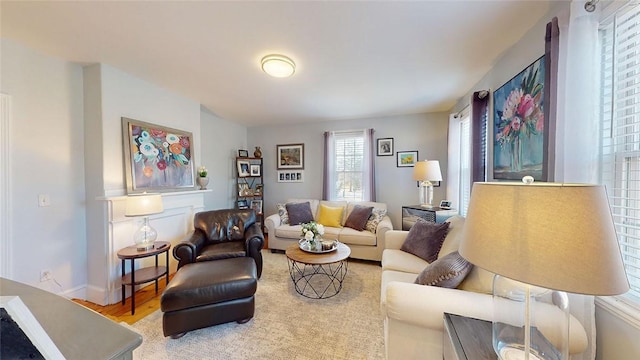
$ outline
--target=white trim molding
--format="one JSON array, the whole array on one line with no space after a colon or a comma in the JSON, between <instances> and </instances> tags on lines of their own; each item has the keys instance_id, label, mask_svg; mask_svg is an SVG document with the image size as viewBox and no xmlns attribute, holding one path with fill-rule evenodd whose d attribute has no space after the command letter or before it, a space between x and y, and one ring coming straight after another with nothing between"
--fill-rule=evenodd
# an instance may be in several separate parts
<instances>
[{"instance_id":1,"label":"white trim molding","mask_svg":"<svg viewBox=\"0 0 640 360\"><path fill-rule=\"evenodd\" d=\"M0 94L0 195L0 253L2 254L0 258L0 276L6 278L12 279L12 264L11 260L12 256L11 227L11 179L10 175L11 161L11 138L10 134L11 116L11 96L6 94Z\"/></svg>"},{"instance_id":2,"label":"white trim molding","mask_svg":"<svg viewBox=\"0 0 640 360\"><path fill-rule=\"evenodd\" d=\"M596 297L596 306L619 318L640 331L640 309L636 306L631 305L628 301L618 296L612 296L610 297Z\"/></svg>"}]
</instances>

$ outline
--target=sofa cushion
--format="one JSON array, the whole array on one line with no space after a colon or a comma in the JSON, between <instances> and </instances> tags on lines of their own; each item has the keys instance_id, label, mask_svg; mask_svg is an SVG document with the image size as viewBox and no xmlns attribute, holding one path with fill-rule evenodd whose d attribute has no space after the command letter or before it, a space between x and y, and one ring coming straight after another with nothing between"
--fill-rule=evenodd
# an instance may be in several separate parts
<instances>
[{"instance_id":1,"label":"sofa cushion","mask_svg":"<svg viewBox=\"0 0 640 360\"><path fill-rule=\"evenodd\" d=\"M437 258L443 257L459 249L461 239L461 235L466 218L456 215L447 219L445 222L449 223L449 228Z\"/></svg>"},{"instance_id":2,"label":"sofa cushion","mask_svg":"<svg viewBox=\"0 0 640 360\"><path fill-rule=\"evenodd\" d=\"M286 207L289 219L289 223L292 225L297 225L310 222L314 220L309 201L303 203L287 203Z\"/></svg>"},{"instance_id":3,"label":"sofa cushion","mask_svg":"<svg viewBox=\"0 0 640 360\"><path fill-rule=\"evenodd\" d=\"M359 231L346 227L341 229L338 239L339 241L349 245L360 245L375 246L377 243L377 239L376 235L368 231Z\"/></svg>"},{"instance_id":4,"label":"sofa cushion","mask_svg":"<svg viewBox=\"0 0 640 360\"><path fill-rule=\"evenodd\" d=\"M367 222L371 214L373 207L368 207L357 205L353 207L353 208L346 221L345 222L344 226L351 228L358 231L363 231L366 227Z\"/></svg>"},{"instance_id":5,"label":"sofa cushion","mask_svg":"<svg viewBox=\"0 0 640 360\"><path fill-rule=\"evenodd\" d=\"M436 260L448 231L449 223L445 222L440 224L429 222L418 218L418 221L413 225L408 234L406 239L400 250L410 253L419 257L430 263Z\"/></svg>"},{"instance_id":6,"label":"sofa cushion","mask_svg":"<svg viewBox=\"0 0 640 360\"><path fill-rule=\"evenodd\" d=\"M319 206L318 211L317 218L316 222L321 224L326 227L331 227L342 228L342 220L344 209L344 207L331 207L321 203Z\"/></svg>"},{"instance_id":7,"label":"sofa cushion","mask_svg":"<svg viewBox=\"0 0 640 360\"><path fill-rule=\"evenodd\" d=\"M414 281L416 276L426 267L430 264L422 259L416 256L398 249L385 249L382 255L382 259L381 263L383 272L389 270L403 272L412 274L412 279L410 282Z\"/></svg>"},{"instance_id":8,"label":"sofa cushion","mask_svg":"<svg viewBox=\"0 0 640 360\"><path fill-rule=\"evenodd\" d=\"M300 239L302 238L301 233L302 228L301 225L281 225L276 228L275 229L275 234L277 237L291 239Z\"/></svg>"},{"instance_id":9,"label":"sofa cushion","mask_svg":"<svg viewBox=\"0 0 640 360\"><path fill-rule=\"evenodd\" d=\"M278 214L280 218L280 222L282 225L286 225L289 224L289 220L287 211L286 206L286 204L280 204L279 202L276 206L278 210Z\"/></svg>"},{"instance_id":10,"label":"sofa cushion","mask_svg":"<svg viewBox=\"0 0 640 360\"><path fill-rule=\"evenodd\" d=\"M415 280L416 284L435 286L450 288L456 288L464 279L471 270L472 265L457 252L459 251L455 251L447 255L436 260L425 268L418 276Z\"/></svg>"},{"instance_id":11,"label":"sofa cushion","mask_svg":"<svg viewBox=\"0 0 640 360\"><path fill-rule=\"evenodd\" d=\"M409 273L397 271L389 270L387 271L383 271L381 277L381 290L380 299L381 311L383 315L386 315L386 298L387 292L386 290L389 283L393 282L412 283L415 279L415 273Z\"/></svg>"},{"instance_id":12,"label":"sofa cushion","mask_svg":"<svg viewBox=\"0 0 640 360\"><path fill-rule=\"evenodd\" d=\"M375 234L377 231L377 227L380 222L385 217L387 212L386 209L376 208L374 207L370 216L366 224L366 229L371 232Z\"/></svg>"}]
</instances>

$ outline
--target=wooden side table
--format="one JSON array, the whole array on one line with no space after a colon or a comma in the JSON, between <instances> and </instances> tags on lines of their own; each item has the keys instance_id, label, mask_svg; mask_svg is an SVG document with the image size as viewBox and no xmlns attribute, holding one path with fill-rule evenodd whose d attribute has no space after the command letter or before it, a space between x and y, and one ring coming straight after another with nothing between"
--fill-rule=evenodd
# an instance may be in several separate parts
<instances>
[{"instance_id":1,"label":"wooden side table","mask_svg":"<svg viewBox=\"0 0 640 360\"><path fill-rule=\"evenodd\" d=\"M457 315L445 313L444 320L443 360L493 360L498 358L493 348L492 341L492 323L488 321Z\"/></svg>"},{"instance_id":2,"label":"wooden side table","mask_svg":"<svg viewBox=\"0 0 640 360\"><path fill-rule=\"evenodd\" d=\"M151 281L155 281L155 291L158 292L158 281L162 276L166 276L166 285L169 281L169 260L168 251L172 245L169 242L157 241L152 249L146 250L138 250L135 245L124 248L118 251L117 256L122 262L122 277L121 281L122 299L122 304L125 305L125 286L130 285L132 290L131 303L131 314L135 314L135 286L146 283ZM145 267L135 271L135 260L148 257L155 256L155 266ZM158 257L161 253L165 253L166 266L159 266ZM126 260L130 260L131 272L125 275L125 266Z\"/></svg>"},{"instance_id":3,"label":"wooden side table","mask_svg":"<svg viewBox=\"0 0 640 360\"><path fill-rule=\"evenodd\" d=\"M417 220L419 218L431 222L441 223L450 217L455 215L459 212L455 209L444 209L437 207L432 207L430 208L419 205L404 205L402 208L402 230L409 230Z\"/></svg>"}]
</instances>

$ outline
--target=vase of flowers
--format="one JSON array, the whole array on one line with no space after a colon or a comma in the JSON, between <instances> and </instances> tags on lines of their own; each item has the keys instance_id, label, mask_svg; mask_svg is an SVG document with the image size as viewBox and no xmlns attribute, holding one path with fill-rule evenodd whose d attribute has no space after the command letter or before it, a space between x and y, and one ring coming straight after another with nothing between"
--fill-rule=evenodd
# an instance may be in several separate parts
<instances>
[{"instance_id":1,"label":"vase of flowers","mask_svg":"<svg viewBox=\"0 0 640 360\"><path fill-rule=\"evenodd\" d=\"M209 181L208 176L207 178L208 173L207 169L203 166L198 167L198 173L197 182L200 187L200 190L206 190L206 186L208 185Z\"/></svg>"},{"instance_id":2,"label":"vase of flowers","mask_svg":"<svg viewBox=\"0 0 640 360\"><path fill-rule=\"evenodd\" d=\"M306 240L310 250L315 251L321 251L322 249L321 241L324 234L324 226L313 221L311 222L302 224L301 235Z\"/></svg>"}]
</instances>

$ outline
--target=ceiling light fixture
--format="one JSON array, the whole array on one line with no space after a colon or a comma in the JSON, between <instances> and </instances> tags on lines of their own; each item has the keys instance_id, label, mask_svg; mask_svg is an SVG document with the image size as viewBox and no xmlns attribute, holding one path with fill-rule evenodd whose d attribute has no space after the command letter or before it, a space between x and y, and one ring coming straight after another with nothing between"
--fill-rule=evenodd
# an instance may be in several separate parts
<instances>
[{"instance_id":1,"label":"ceiling light fixture","mask_svg":"<svg viewBox=\"0 0 640 360\"><path fill-rule=\"evenodd\" d=\"M280 78L292 76L294 74L296 66L293 60L283 55L275 54L271 54L262 58L261 63L262 68L264 72L271 76Z\"/></svg>"}]
</instances>

